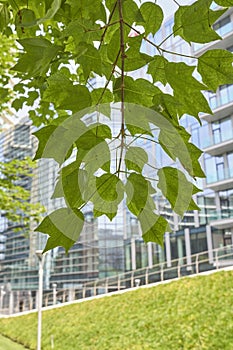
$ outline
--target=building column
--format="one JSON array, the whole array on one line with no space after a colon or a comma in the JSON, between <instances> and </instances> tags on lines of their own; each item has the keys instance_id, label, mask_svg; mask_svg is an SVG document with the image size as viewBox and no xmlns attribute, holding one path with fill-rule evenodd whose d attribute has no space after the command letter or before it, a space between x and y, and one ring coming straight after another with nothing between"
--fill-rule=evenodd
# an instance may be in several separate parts
<instances>
[{"instance_id":1,"label":"building column","mask_svg":"<svg viewBox=\"0 0 233 350\"><path fill-rule=\"evenodd\" d=\"M208 225L206 225L206 229L207 243L208 253L209 263L212 264L213 262L213 247L212 240L211 227Z\"/></svg>"},{"instance_id":2,"label":"building column","mask_svg":"<svg viewBox=\"0 0 233 350\"><path fill-rule=\"evenodd\" d=\"M9 315L13 314L14 310L14 292L12 291L10 291L9 302Z\"/></svg>"},{"instance_id":3,"label":"building column","mask_svg":"<svg viewBox=\"0 0 233 350\"><path fill-rule=\"evenodd\" d=\"M153 265L153 261L152 248L152 242L148 242L147 246L148 258L148 266L150 269Z\"/></svg>"},{"instance_id":4,"label":"building column","mask_svg":"<svg viewBox=\"0 0 233 350\"><path fill-rule=\"evenodd\" d=\"M190 235L189 228L185 228L184 230L185 236L185 241L186 253L187 265L191 265L192 261L191 260L191 250Z\"/></svg>"},{"instance_id":5,"label":"building column","mask_svg":"<svg viewBox=\"0 0 233 350\"><path fill-rule=\"evenodd\" d=\"M171 250L170 239L170 235L171 234L167 233L165 235L165 241L166 253L166 257L167 267L171 267L172 266L171 261Z\"/></svg>"},{"instance_id":6,"label":"building column","mask_svg":"<svg viewBox=\"0 0 233 350\"><path fill-rule=\"evenodd\" d=\"M132 266L132 270L136 270L136 249L135 238L131 238L131 256Z\"/></svg>"},{"instance_id":7,"label":"building column","mask_svg":"<svg viewBox=\"0 0 233 350\"><path fill-rule=\"evenodd\" d=\"M177 238L177 243L178 257L180 261L181 264L183 264L183 260L184 254L183 250L182 237L180 236L178 237Z\"/></svg>"}]
</instances>

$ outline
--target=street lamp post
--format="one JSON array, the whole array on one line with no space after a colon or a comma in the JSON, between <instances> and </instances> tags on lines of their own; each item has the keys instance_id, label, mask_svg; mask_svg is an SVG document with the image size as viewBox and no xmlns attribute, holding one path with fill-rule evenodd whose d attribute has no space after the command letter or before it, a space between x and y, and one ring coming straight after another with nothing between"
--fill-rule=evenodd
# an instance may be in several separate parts
<instances>
[{"instance_id":1,"label":"street lamp post","mask_svg":"<svg viewBox=\"0 0 233 350\"><path fill-rule=\"evenodd\" d=\"M56 303L57 296L57 292L56 287L57 289L57 284L55 283L52 284L53 292L53 305L57 304Z\"/></svg>"},{"instance_id":2,"label":"street lamp post","mask_svg":"<svg viewBox=\"0 0 233 350\"><path fill-rule=\"evenodd\" d=\"M45 255L42 250L38 250L35 252L39 262L39 275L38 294L38 319L37 338L37 350L41 350L41 343L42 323L42 310L43 290L43 268L45 257Z\"/></svg>"},{"instance_id":3,"label":"street lamp post","mask_svg":"<svg viewBox=\"0 0 233 350\"><path fill-rule=\"evenodd\" d=\"M1 286L0 291L0 313L2 313L3 305L3 297L5 293L4 288L4 286Z\"/></svg>"}]
</instances>

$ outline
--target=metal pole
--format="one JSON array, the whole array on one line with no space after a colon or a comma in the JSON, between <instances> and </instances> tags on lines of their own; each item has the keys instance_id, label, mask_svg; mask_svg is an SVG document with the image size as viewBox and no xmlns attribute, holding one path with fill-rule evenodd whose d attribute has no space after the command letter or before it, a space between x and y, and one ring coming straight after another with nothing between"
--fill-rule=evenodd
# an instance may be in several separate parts
<instances>
[{"instance_id":1,"label":"metal pole","mask_svg":"<svg viewBox=\"0 0 233 350\"><path fill-rule=\"evenodd\" d=\"M57 297L57 292L56 287L57 289L57 284L55 283L52 284L53 292L53 305L55 305L57 301L56 299Z\"/></svg>"},{"instance_id":2,"label":"metal pole","mask_svg":"<svg viewBox=\"0 0 233 350\"><path fill-rule=\"evenodd\" d=\"M2 313L3 305L3 295L5 294L4 290L4 286L1 286L0 293L0 313Z\"/></svg>"},{"instance_id":3,"label":"metal pole","mask_svg":"<svg viewBox=\"0 0 233 350\"><path fill-rule=\"evenodd\" d=\"M42 254L42 250L39 250L35 252L37 256L39 261L39 276L38 295L38 320L37 339L37 350L41 350L41 342L42 324L42 309L43 291L43 268L45 255Z\"/></svg>"}]
</instances>

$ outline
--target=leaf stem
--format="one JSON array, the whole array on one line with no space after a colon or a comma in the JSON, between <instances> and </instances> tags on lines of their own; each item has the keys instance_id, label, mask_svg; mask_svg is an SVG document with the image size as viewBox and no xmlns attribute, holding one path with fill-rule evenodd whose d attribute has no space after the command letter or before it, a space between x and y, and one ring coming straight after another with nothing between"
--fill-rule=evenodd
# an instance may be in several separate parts
<instances>
[{"instance_id":1,"label":"leaf stem","mask_svg":"<svg viewBox=\"0 0 233 350\"><path fill-rule=\"evenodd\" d=\"M110 75L107 81L99 98L97 103L95 104L98 105L101 101L103 96L108 86L115 71L115 68L117 64L117 62L119 58L121 51L120 49L115 60L113 64L113 67Z\"/></svg>"},{"instance_id":2,"label":"leaf stem","mask_svg":"<svg viewBox=\"0 0 233 350\"><path fill-rule=\"evenodd\" d=\"M160 52L162 51L163 52L176 55L179 56L188 58L197 59L198 61L198 57L193 56L191 55L187 55L171 51L161 48L160 45L168 39L168 37L162 42L158 45L157 45L146 37L147 36L143 36L143 39L147 42L153 46ZM136 29L130 25L126 22L123 23L126 25L140 35L142 34ZM169 37L174 34L172 32Z\"/></svg>"},{"instance_id":3,"label":"leaf stem","mask_svg":"<svg viewBox=\"0 0 233 350\"><path fill-rule=\"evenodd\" d=\"M118 0L116 0L116 1L112 10L109 16L108 22L102 35L100 40L100 44L99 48L100 48L102 44L108 28L109 26L115 11L115 10L117 6Z\"/></svg>"}]
</instances>

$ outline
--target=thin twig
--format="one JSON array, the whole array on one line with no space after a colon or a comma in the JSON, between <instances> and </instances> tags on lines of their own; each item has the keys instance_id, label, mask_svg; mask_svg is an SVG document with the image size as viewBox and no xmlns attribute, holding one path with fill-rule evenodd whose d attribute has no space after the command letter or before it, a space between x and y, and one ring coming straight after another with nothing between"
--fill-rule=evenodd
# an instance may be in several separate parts
<instances>
[{"instance_id":1,"label":"thin twig","mask_svg":"<svg viewBox=\"0 0 233 350\"><path fill-rule=\"evenodd\" d=\"M87 29L85 30L86 34L88 32L97 32L97 31L105 29L106 31L108 28L108 27L112 26L118 23L119 23L119 21L115 21L111 23L110 23L98 28L94 29ZM103 34L102 35L103 37Z\"/></svg>"},{"instance_id":2,"label":"thin twig","mask_svg":"<svg viewBox=\"0 0 233 350\"><path fill-rule=\"evenodd\" d=\"M145 36L143 36L143 39L149 43L153 46L159 51L161 51L167 53L172 54L183 57L195 59L197 59L199 58L191 55L187 55L171 51L161 48L159 45L157 45L150 40ZM142 34L136 29L130 25L128 23L124 22L126 26L127 25L130 28L136 32L140 35Z\"/></svg>"},{"instance_id":3,"label":"thin twig","mask_svg":"<svg viewBox=\"0 0 233 350\"><path fill-rule=\"evenodd\" d=\"M175 0L173 0L175 4L179 7L182 6Z\"/></svg>"},{"instance_id":4,"label":"thin twig","mask_svg":"<svg viewBox=\"0 0 233 350\"><path fill-rule=\"evenodd\" d=\"M116 1L112 10L109 17L108 23L101 37L100 42L99 48L100 48L102 44L106 33L109 25L113 16L114 13L117 6L118 0L116 0Z\"/></svg>"},{"instance_id":5,"label":"thin twig","mask_svg":"<svg viewBox=\"0 0 233 350\"><path fill-rule=\"evenodd\" d=\"M121 51L120 49L115 60L113 64L113 67L110 75L108 79L100 96L97 103L95 104L97 105L99 104L108 86L115 71L115 68L117 64L117 62L119 58Z\"/></svg>"}]
</instances>

